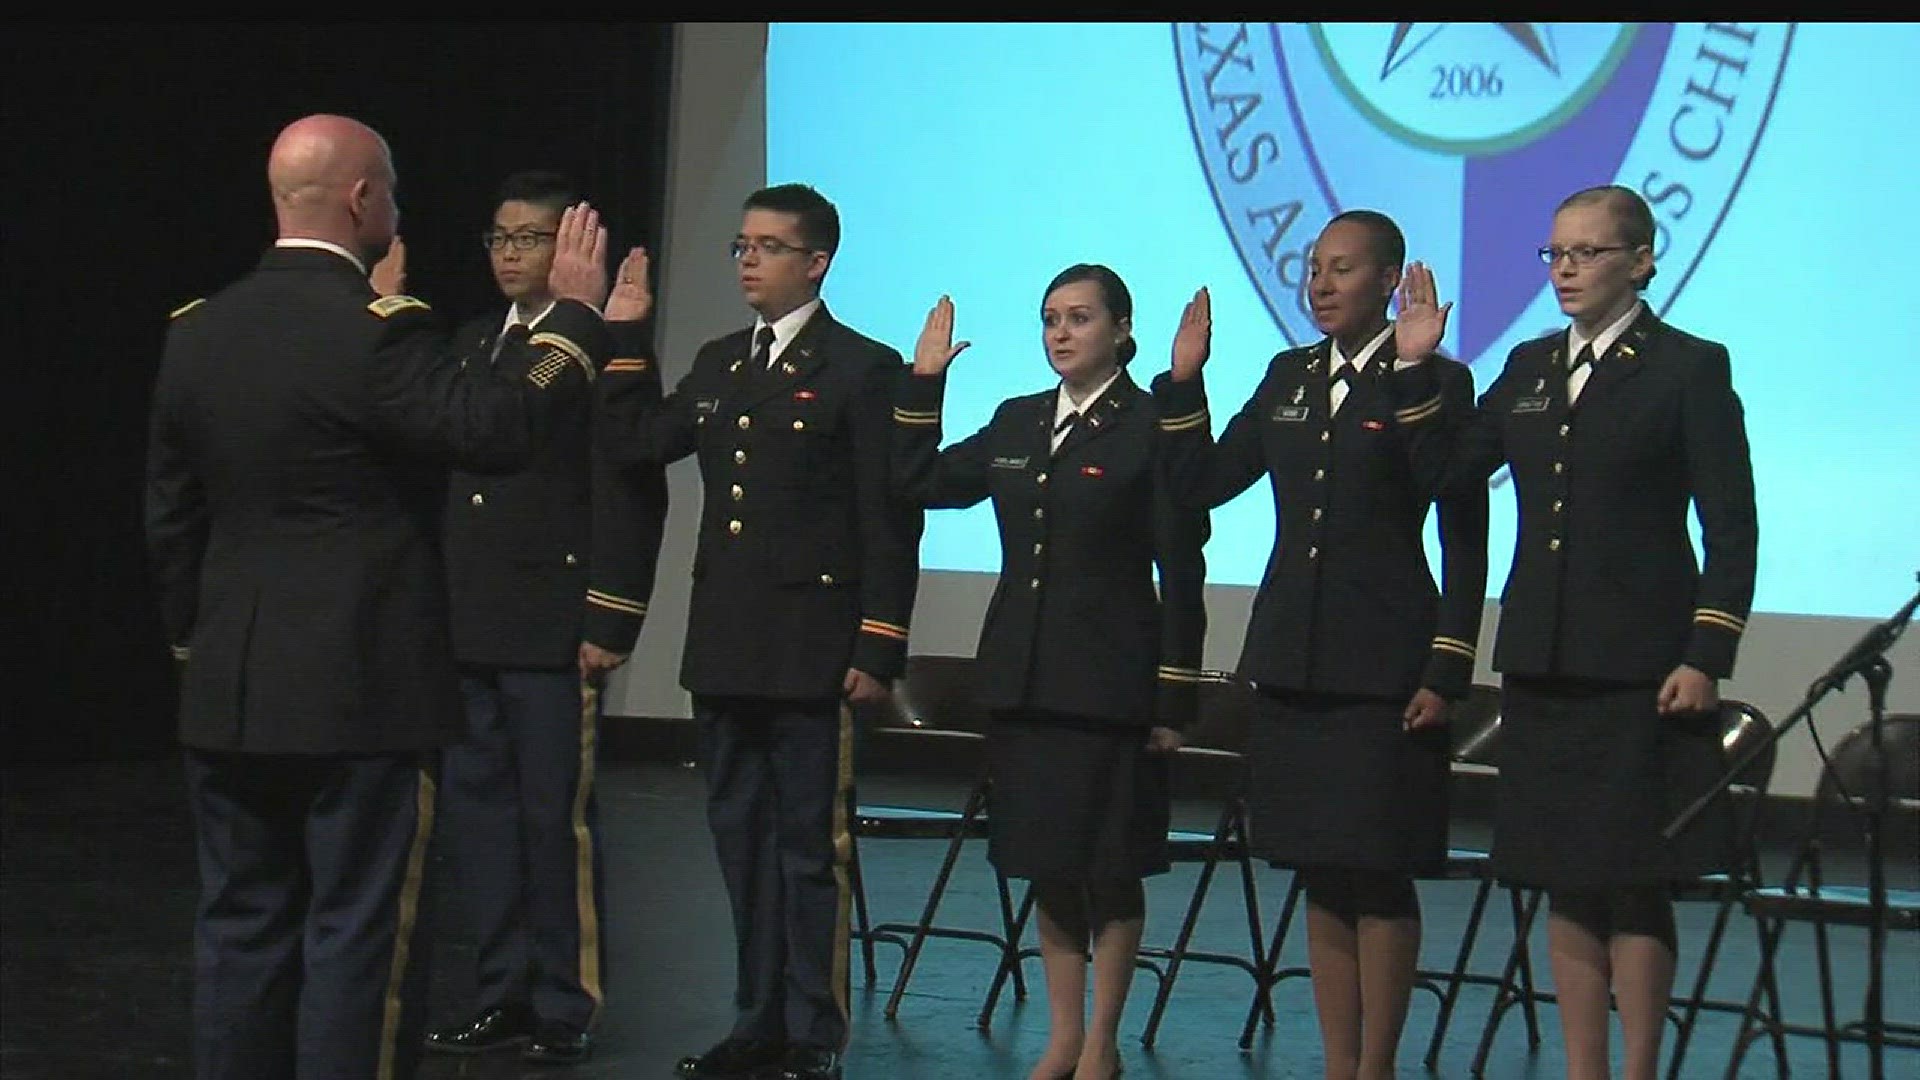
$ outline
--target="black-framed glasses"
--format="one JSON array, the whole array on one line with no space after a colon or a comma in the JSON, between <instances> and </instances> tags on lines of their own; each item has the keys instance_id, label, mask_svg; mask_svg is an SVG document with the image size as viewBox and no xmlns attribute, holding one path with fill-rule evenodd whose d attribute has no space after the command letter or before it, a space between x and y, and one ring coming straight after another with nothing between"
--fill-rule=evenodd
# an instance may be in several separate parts
<instances>
[{"instance_id":1,"label":"black-framed glasses","mask_svg":"<svg viewBox=\"0 0 1920 1080\"><path fill-rule=\"evenodd\" d=\"M1626 245L1598 246L1588 245L1578 245L1571 247L1542 246L1536 251L1542 262L1550 267L1559 262L1564 256L1574 268L1578 268L1590 265L1602 255L1611 252L1632 250L1632 246Z\"/></svg>"},{"instance_id":2,"label":"black-framed glasses","mask_svg":"<svg viewBox=\"0 0 1920 1080\"><path fill-rule=\"evenodd\" d=\"M761 237L751 240L736 238L731 242L728 248L731 258L737 261L743 259L749 251L757 252L761 257L773 257L790 253L807 252L813 250L802 246L795 246L771 237Z\"/></svg>"},{"instance_id":3,"label":"black-framed glasses","mask_svg":"<svg viewBox=\"0 0 1920 1080\"><path fill-rule=\"evenodd\" d=\"M490 251L498 251L509 245L516 251L529 251L557 236L555 231L529 231L503 232L495 230L483 233L482 242L485 248Z\"/></svg>"}]
</instances>

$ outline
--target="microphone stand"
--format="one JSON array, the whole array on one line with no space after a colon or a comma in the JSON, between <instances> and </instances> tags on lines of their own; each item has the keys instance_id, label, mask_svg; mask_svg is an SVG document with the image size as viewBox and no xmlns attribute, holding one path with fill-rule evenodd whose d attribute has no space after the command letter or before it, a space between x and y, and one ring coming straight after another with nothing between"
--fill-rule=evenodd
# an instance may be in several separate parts
<instances>
[{"instance_id":1,"label":"microphone stand","mask_svg":"<svg viewBox=\"0 0 1920 1080\"><path fill-rule=\"evenodd\" d=\"M1862 1025L1866 1030L1872 1080L1883 1080L1884 1030L1883 956L1886 936L1887 902L1882 836L1891 790L1890 764L1883 748L1883 725L1886 695L1893 669L1886 656L1920 607L1920 590L1898 612L1868 630L1828 671L1813 682L1801 704L1725 773L1713 786L1664 828L1663 835L1669 840L1681 833L1710 802L1724 792L1746 768L1816 706L1827 694L1843 688L1846 681L1857 673L1867 685L1869 694L1869 736L1873 765L1872 790L1865 796L1866 810L1863 827L1868 868L1869 950L1868 980ZM1823 762L1831 771L1831 762L1821 748ZM1850 804L1853 797L1842 789Z\"/></svg>"}]
</instances>

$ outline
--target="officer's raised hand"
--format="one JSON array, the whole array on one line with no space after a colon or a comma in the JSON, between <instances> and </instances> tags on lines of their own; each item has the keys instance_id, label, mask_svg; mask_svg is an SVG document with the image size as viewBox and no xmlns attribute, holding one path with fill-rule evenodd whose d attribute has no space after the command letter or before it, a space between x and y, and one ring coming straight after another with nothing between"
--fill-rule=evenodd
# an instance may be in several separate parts
<instances>
[{"instance_id":1,"label":"officer's raised hand","mask_svg":"<svg viewBox=\"0 0 1920 1080\"><path fill-rule=\"evenodd\" d=\"M1211 325L1210 294L1204 285L1185 307L1173 343L1171 376L1174 381L1187 381L1198 377L1210 354Z\"/></svg>"},{"instance_id":2,"label":"officer's raised hand","mask_svg":"<svg viewBox=\"0 0 1920 1080\"><path fill-rule=\"evenodd\" d=\"M648 253L644 247L634 247L622 261L616 272L612 290L607 300L604 315L608 322L636 322L644 320L651 312L654 299L650 289L649 276L650 265Z\"/></svg>"},{"instance_id":3,"label":"officer's raised hand","mask_svg":"<svg viewBox=\"0 0 1920 1080\"><path fill-rule=\"evenodd\" d=\"M403 294L406 290L405 247L401 236L396 234L392 239L387 252L369 271L369 284L379 296L385 297Z\"/></svg>"},{"instance_id":4,"label":"officer's raised hand","mask_svg":"<svg viewBox=\"0 0 1920 1080\"><path fill-rule=\"evenodd\" d=\"M915 375L931 376L943 374L956 356L970 346L970 342L953 343L954 304L944 294L931 310L915 345L912 370Z\"/></svg>"},{"instance_id":5,"label":"officer's raised hand","mask_svg":"<svg viewBox=\"0 0 1920 1080\"><path fill-rule=\"evenodd\" d=\"M1402 361L1417 362L1432 354L1443 338L1452 301L1439 305L1434 275L1429 267L1417 261L1406 266L1398 292L1398 308L1394 326L1395 353Z\"/></svg>"},{"instance_id":6,"label":"officer's raised hand","mask_svg":"<svg viewBox=\"0 0 1920 1080\"><path fill-rule=\"evenodd\" d=\"M555 241L555 252L549 275L549 289L556 299L577 301L601 311L608 297L608 277L606 265L608 234L595 209L583 202L563 210Z\"/></svg>"}]
</instances>

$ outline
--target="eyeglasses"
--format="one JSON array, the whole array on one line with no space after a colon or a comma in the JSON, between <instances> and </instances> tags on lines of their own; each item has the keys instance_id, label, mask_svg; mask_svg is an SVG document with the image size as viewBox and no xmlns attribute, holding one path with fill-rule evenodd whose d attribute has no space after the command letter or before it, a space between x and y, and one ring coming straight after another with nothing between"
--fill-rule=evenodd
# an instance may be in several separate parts
<instances>
[{"instance_id":1,"label":"eyeglasses","mask_svg":"<svg viewBox=\"0 0 1920 1080\"><path fill-rule=\"evenodd\" d=\"M508 233L497 231L491 231L483 234L482 241L485 248L491 251L498 251L509 245L516 251L530 251L546 241L553 239L558 233L551 231L527 231Z\"/></svg>"},{"instance_id":2,"label":"eyeglasses","mask_svg":"<svg viewBox=\"0 0 1920 1080\"><path fill-rule=\"evenodd\" d=\"M813 249L791 245L770 237L763 237L752 240L734 239L729 246L730 257L736 261L743 259L750 250L756 252L763 257L773 257L794 252L808 252Z\"/></svg>"},{"instance_id":3,"label":"eyeglasses","mask_svg":"<svg viewBox=\"0 0 1920 1080\"><path fill-rule=\"evenodd\" d=\"M1545 246L1538 249L1537 253L1542 262L1550 267L1559 262L1562 257L1566 258L1573 267L1578 268L1590 265L1603 254L1612 252L1632 250L1631 246L1624 245L1604 246L1579 245L1568 248Z\"/></svg>"}]
</instances>

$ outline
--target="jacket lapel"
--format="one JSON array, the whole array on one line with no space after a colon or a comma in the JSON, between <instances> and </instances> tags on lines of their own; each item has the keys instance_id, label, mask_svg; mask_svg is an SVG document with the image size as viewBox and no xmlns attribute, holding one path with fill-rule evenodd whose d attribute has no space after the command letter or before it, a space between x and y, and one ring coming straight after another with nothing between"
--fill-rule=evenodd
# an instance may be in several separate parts
<instances>
[{"instance_id":1,"label":"jacket lapel","mask_svg":"<svg viewBox=\"0 0 1920 1080\"><path fill-rule=\"evenodd\" d=\"M1649 306L1644 308L1631 325L1617 338L1594 368L1575 403L1570 407L1575 411L1638 374L1644 361L1643 352L1650 347L1650 333L1661 325ZM1565 341L1560 351L1564 357Z\"/></svg>"},{"instance_id":2,"label":"jacket lapel","mask_svg":"<svg viewBox=\"0 0 1920 1080\"><path fill-rule=\"evenodd\" d=\"M742 404L746 408L754 407L806 383L827 363L825 340L834 322L823 303L806 322L769 368L748 373L744 386ZM747 350L751 353L751 332L747 336ZM753 368L752 359L746 358L745 365Z\"/></svg>"},{"instance_id":3,"label":"jacket lapel","mask_svg":"<svg viewBox=\"0 0 1920 1080\"><path fill-rule=\"evenodd\" d=\"M1062 457L1078 450L1116 428L1125 415L1134 407L1140 391L1123 368L1098 399L1082 409L1083 416L1062 442L1054 457Z\"/></svg>"}]
</instances>

